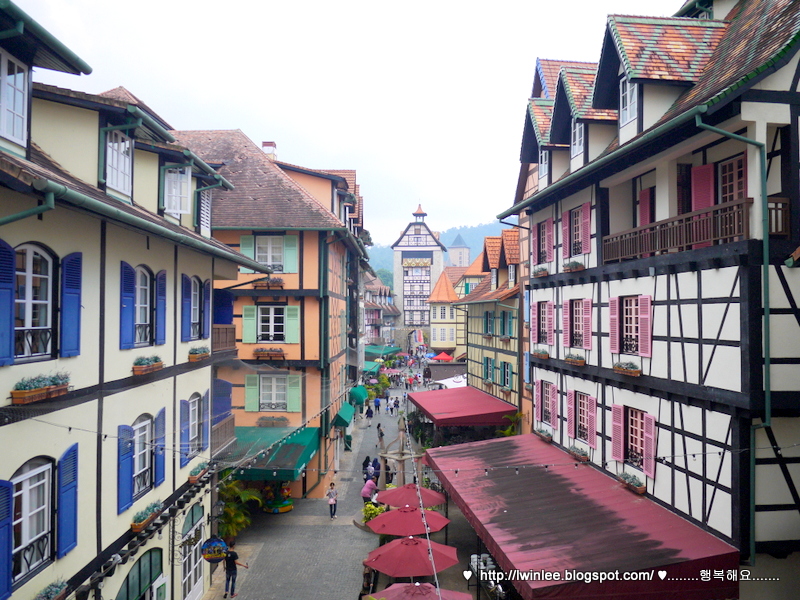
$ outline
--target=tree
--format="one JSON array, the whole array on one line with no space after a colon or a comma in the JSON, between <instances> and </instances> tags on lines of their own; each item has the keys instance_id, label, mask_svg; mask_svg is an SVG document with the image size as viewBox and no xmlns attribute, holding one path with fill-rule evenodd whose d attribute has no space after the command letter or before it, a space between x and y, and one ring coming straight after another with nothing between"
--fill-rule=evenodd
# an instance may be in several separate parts
<instances>
[{"instance_id":1,"label":"tree","mask_svg":"<svg viewBox=\"0 0 800 600\"><path fill-rule=\"evenodd\" d=\"M251 518L248 503L255 502L259 506L263 506L263 499L259 491L251 488L244 488L242 481L231 479L220 482L219 487L219 498L224 504L223 512L219 522L219 535L224 539L232 539L251 524Z\"/></svg>"},{"instance_id":2,"label":"tree","mask_svg":"<svg viewBox=\"0 0 800 600\"><path fill-rule=\"evenodd\" d=\"M388 269L381 268L376 270L376 274L384 285L388 287L393 291L393 272Z\"/></svg>"}]
</instances>

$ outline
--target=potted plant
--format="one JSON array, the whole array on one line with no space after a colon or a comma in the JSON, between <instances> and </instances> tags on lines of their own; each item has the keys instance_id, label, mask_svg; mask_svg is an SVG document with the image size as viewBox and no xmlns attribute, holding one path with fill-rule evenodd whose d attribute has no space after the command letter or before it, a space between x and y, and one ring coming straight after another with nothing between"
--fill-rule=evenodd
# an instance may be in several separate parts
<instances>
[{"instance_id":1,"label":"potted plant","mask_svg":"<svg viewBox=\"0 0 800 600\"><path fill-rule=\"evenodd\" d=\"M547 443L552 443L552 434L544 429L537 429L533 431L535 435Z\"/></svg>"},{"instance_id":2,"label":"potted plant","mask_svg":"<svg viewBox=\"0 0 800 600\"><path fill-rule=\"evenodd\" d=\"M284 350L280 348L269 348L262 347L254 349L254 356L257 358L275 359L279 359L283 358L284 354Z\"/></svg>"},{"instance_id":3,"label":"potted plant","mask_svg":"<svg viewBox=\"0 0 800 600\"><path fill-rule=\"evenodd\" d=\"M11 392L12 400L12 404L27 404L47 399L47 387L49 384L49 378L41 375L30 377L24 377L17 382Z\"/></svg>"},{"instance_id":4,"label":"potted plant","mask_svg":"<svg viewBox=\"0 0 800 600\"><path fill-rule=\"evenodd\" d=\"M575 354L570 353L565 356L565 362L572 365L577 366L585 366L585 359L581 355Z\"/></svg>"},{"instance_id":5,"label":"potted plant","mask_svg":"<svg viewBox=\"0 0 800 600\"><path fill-rule=\"evenodd\" d=\"M150 373L159 370L163 367L163 363L160 357L156 355L148 357L141 356L136 358L133 363L133 375L140 375Z\"/></svg>"},{"instance_id":6,"label":"potted plant","mask_svg":"<svg viewBox=\"0 0 800 600\"><path fill-rule=\"evenodd\" d=\"M59 600L66 597L67 587L67 582L59 579L49 584L37 593L33 600Z\"/></svg>"},{"instance_id":7,"label":"potted plant","mask_svg":"<svg viewBox=\"0 0 800 600\"><path fill-rule=\"evenodd\" d=\"M188 477L188 482L191 484L196 484L204 476L208 469L208 462L201 462L192 469Z\"/></svg>"},{"instance_id":8,"label":"potted plant","mask_svg":"<svg viewBox=\"0 0 800 600\"><path fill-rule=\"evenodd\" d=\"M531 353L533 357L540 359L549 359L549 351L543 348L538 347L534 349Z\"/></svg>"},{"instance_id":9,"label":"potted plant","mask_svg":"<svg viewBox=\"0 0 800 600\"><path fill-rule=\"evenodd\" d=\"M190 348L188 357L190 362L198 362L205 359L209 357L210 353L209 347L205 346L201 346L197 347Z\"/></svg>"},{"instance_id":10,"label":"potted plant","mask_svg":"<svg viewBox=\"0 0 800 600\"><path fill-rule=\"evenodd\" d=\"M154 520L160 515L163 510L163 505L160 500L151 503L134 515L133 520L131 524L131 528L134 533L138 533L142 531Z\"/></svg>"},{"instance_id":11,"label":"potted plant","mask_svg":"<svg viewBox=\"0 0 800 600\"><path fill-rule=\"evenodd\" d=\"M48 399L60 396L66 394L68 390L70 378L70 373L66 371L60 371L48 377L49 381L49 385L47 387L47 397Z\"/></svg>"},{"instance_id":12,"label":"potted plant","mask_svg":"<svg viewBox=\"0 0 800 600\"><path fill-rule=\"evenodd\" d=\"M632 362L618 362L613 364L613 371L617 373L623 374L635 377L639 377L641 374L641 370L637 364Z\"/></svg>"},{"instance_id":13,"label":"potted plant","mask_svg":"<svg viewBox=\"0 0 800 600\"><path fill-rule=\"evenodd\" d=\"M624 472L618 475L618 480L628 489L642 496L646 491L646 486L637 476Z\"/></svg>"},{"instance_id":14,"label":"potted plant","mask_svg":"<svg viewBox=\"0 0 800 600\"><path fill-rule=\"evenodd\" d=\"M570 455L574 458L580 462L588 462L589 458L588 452L578 447L573 445L567 449Z\"/></svg>"},{"instance_id":15,"label":"potted plant","mask_svg":"<svg viewBox=\"0 0 800 600\"><path fill-rule=\"evenodd\" d=\"M257 288L282 288L284 284L284 280L280 277L267 277L253 282L253 286Z\"/></svg>"},{"instance_id":16,"label":"potted plant","mask_svg":"<svg viewBox=\"0 0 800 600\"><path fill-rule=\"evenodd\" d=\"M571 261L564 264L563 267L564 272L568 273L581 271L585 269L585 267L582 262L576 261Z\"/></svg>"},{"instance_id":17,"label":"potted plant","mask_svg":"<svg viewBox=\"0 0 800 600\"><path fill-rule=\"evenodd\" d=\"M548 271L546 267L538 267L533 270L532 274L535 278L548 276Z\"/></svg>"}]
</instances>

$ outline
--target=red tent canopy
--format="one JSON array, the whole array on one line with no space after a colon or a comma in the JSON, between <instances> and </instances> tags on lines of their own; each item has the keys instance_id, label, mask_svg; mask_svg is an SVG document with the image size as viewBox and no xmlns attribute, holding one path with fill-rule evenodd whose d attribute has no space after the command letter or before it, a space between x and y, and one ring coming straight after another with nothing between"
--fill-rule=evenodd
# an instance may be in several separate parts
<instances>
[{"instance_id":1,"label":"red tent canopy","mask_svg":"<svg viewBox=\"0 0 800 600\"><path fill-rule=\"evenodd\" d=\"M448 362L453 360L453 357L444 352L440 352L439 354L433 357L433 360L446 361Z\"/></svg>"},{"instance_id":2,"label":"red tent canopy","mask_svg":"<svg viewBox=\"0 0 800 600\"><path fill-rule=\"evenodd\" d=\"M457 388L410 393L409 398L420 410L438 426L457 426L508 425L509 421L503 418L504 415L512 415L518 412L518 408L487 393L472 387L461 387Z\"/></svg>"}]
</instances>

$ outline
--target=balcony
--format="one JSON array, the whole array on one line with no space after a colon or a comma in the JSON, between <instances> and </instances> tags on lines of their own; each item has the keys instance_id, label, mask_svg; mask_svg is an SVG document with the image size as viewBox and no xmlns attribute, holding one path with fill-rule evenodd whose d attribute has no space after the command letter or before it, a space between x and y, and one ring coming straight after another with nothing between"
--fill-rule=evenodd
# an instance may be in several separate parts
<instances>
[{"instance_id":1,"label":"balcony","mask_svg":"<svg viewBox=\"0 0 800 600\"><path fill-rule=\"evenodd\" d=\"M212 327L212 352L215 352L227 350L236 350L235 325L220 325L214 324Z\"/></svg>"},{"instance_id":2,"label":"balcony","mask_svg":"<svg viewBox=\"0 0 800 600\"><path fill-rule=\"evenodd\" d=\"M230 444L235 441L235 421L232 413L213 425L211 429L211 450L212 456L216 456Z\"/></svg>"},{"instance_id":3,"label":"balcony","mask_svg":"<svg viewBox=\"0 0 800 600\"><path fill-rule=\"evenodd\" d=\"M672 252L680 252L694 248L743 240L750 238L749 215L753 199L743 199L696 211L608 236L603 239L603 258L605 263L615 262ZM769 234L779 236L789 236L789 198L768 198L768 210Z\"/></svg>"}]
</instances>

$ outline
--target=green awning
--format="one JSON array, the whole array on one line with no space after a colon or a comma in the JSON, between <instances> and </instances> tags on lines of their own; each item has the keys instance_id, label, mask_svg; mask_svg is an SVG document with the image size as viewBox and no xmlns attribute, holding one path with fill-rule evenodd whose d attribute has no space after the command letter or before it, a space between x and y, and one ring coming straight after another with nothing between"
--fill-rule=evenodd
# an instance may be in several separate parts
<instances>
[{"instance_id":1,"label":"green awning","mask_svg":"<svg viewBox=\"0 0 800 600\"><path fill-rule=\"evenodd\" d=\"M364 366L364 373L373 373L377 375L382 364L372 361L365 361Z\"/></svg>"},{"instance_id":2,"label":"green awning","mask_svg":"<svg viewBox=\"0 0 800 600\"><path fill-rule=\"evenodd\" d=\"M357 405L363 405L368 398L368 392L365 386L361 385L353 387L350 391L349 396L350 401L355 403Z\"/></svg>"},{"instance_id":3,"label":"green awning","mask_svg":"<svg viewBox=\"0 0 800 600\"><path fill-rule=\"evenodd\" d=\"M277 481L294 481L300 477L302 471L317 452L319 448L319 436L320 428L314 427L306 427L297 430L264 458L258 458L251 468L246 469L244 473L237 474L236 478L241 480L260 481L266 480ZM243 427L236 427L238 441L239 429L259 429L267 432L275 428ZM272 437L267 433L264 438Z\"/></svg>"},{"instance_id":4,"label":"green awning","mask_svg":"<svg viewBox=\"0 0 800 600\"><path fill-rule=\"evenodd\" d=\"M352 421L355 412L355 408L352 404L345 402L340 409L333 420L333 426L340 427L347 427Z\"/></svg>"},{"instance_id":5,"label":"green awning","mask_svg":"<svg viewBox=\"0 0 800 600\"><path fill-rule=\"evenodd\" d=\"M396 346L389 346L369 345L365 347L365 355L380 357L394 354L401 351L401 348Z\"/></svg>"}]
</instances>

